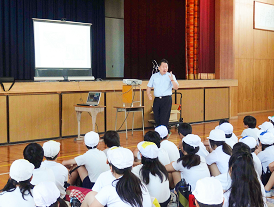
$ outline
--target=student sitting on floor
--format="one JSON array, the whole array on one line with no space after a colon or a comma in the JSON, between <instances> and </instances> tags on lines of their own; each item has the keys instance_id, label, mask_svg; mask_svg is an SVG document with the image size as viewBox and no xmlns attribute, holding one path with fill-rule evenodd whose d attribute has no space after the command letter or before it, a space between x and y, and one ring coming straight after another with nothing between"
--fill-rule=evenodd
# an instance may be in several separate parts
<instances>
[{"instance_id":1,"label":"student sitting on floor","mask_svg":"<svg viewBox=\"0 0 274 207\"><path fill-rule=\"evenodd\" d=\"M218 180L213 177L207 177L197 181L195 191L194 189L193 194L195 197L195 203L197 207L208 207L212 206L217 207L222 207L223 205L224 200L223 193L223 189L221 184Z\"/></svg>"},{"instance_id":2,"label":"student sitting on floor","mask_svg":"<svg viewBox=\"0 0 274 207\"><path fill-rule=\"evenodd\" d=\"M80 166L77 170L73 171L69 180L70 185L71 184L75 184L74 183L79 175L82 181L83 182L82 187L91 189L93 186L98 177L101 173L106 171L110 169L106 162L107 160L106 156L104 152L97 149L97 147L99 143L99 137L98 133L92 131L87 133L86 133L84 138L84 142L88 150L85 154L75 157L74 159L68 160L63 161L62 164L69 168L74 165Z\"/></svg>"},{"instance_id":3,"label":"student sitting on floor","mask_svg":"<svg viewBox=\"0 0 274 207\"><path fill-rule=\"evenodd\" d=\"M33 186L30 182L33 173L34 167L34 165L28 161L24 159L18 159L20 160L15 160L12 164L10 168L10 172L9 174L10 176L7 183L1 191L0 189L0 207L35 207L35 204L32 196L32 192Z\"/></svg>"},{"instance_id":4,"label":"student sitting on floor","mask_svg":"<svg viewBox=\"0 0 274 207\"><path fill-rule=\"evenodd\" d=\"M50 181L55 182L55 177L53 172L51 169L41 166L42 160L43 162L44 152L42 146L36 143L31 143L26 146L23 152L24 159L25 159L32 163L35 167L34 171L33 172L33 176L31 182L31 184L36 185L41 182L44 181Z\"/></svg>"},{"instance_id":5,"label":"student sitting on floor","mask_svg":"<svg viewBox=\"0 0 274 207\"><path fill-rule=\"evenodd\" d=\"M258 126L260 130L260 132L267 131L273 134L274 127L272 123L270 122L266 122L262 123L262 124Z\"/></svg>"},{"instance_id":6,"label":"student sitting on floor","mask_svg":"<svg viewBox=\"0 0 274 207\"><path fill-rule=\"evenodd\" d=\"M66 167L65 167L61 164L57 162L56 162L60 152L60 143L52 140L50 141L48 141L43 144L44 156L46 159L46 160L42 162L41 167L44 167L52 170L54 174L55 178L55 183L60 192L61 196L61 198L64 198L66 194L66 190L65 185L67 184L68 178L68 171Z\"/></svg>"},{"instance_id":7,"label":"student sitting on floor","mask_svg":"<svg viewBox=\"0 0 274 207\"><path fill-rule=\"evenodd\" d=\"M38 207L68 207L68 206L64 200L60 198L60 194L59 190L55 184L56 183L50 182L42 182L40 183L34 187L33 192L33 196L35 204Z\"/></svg>"},{"instance_id":8,"label":"student sitting on floor","mask_svg":"<svg viewBox=\"0 0 274 207\"><path fill-rule=\"evenodd\" d=\"M157 127L156 126L155 131L158 132L161 138L161 140L160 149L164 149L168 154L170 162L172 162L177 161L180 157L180 155L177 146L172 142L168 140L168 130L165 125L161 125Z\"/></svg>"},{"instance_id":9,"label":"student sitting on floor","mask_svg":"<svg viewBox=\"0 0 274 207\"><path fill-rule=\"evenodd\" d=\"M260 160L262 164L263 170L262 177L262 181L265 186L268 181L268 176L264 174L271 174L271 173L268 167L269 164L274 161L274 145L273 147L274 141L274 136L273 134L266 131L259 133L259 150L261 150L257 155Z\"/></svg>"},{"instance_id":10,"label":"student sitting on floor","mask_svg":"<svg viewBox=\"0 0 274 207\"><path fill-rule=\"evenodd\" d=\"M168 154L165 149L160 148L161 138L158 132L154 131L149 131L145 134L144 139L144 141L152 142L155 143L158 148L159 148L158 157L159 160L164 166L170 163L170 160ZM138 148L136 148L133 152L135 159L134 166L141 164L141 156Z\"/></svg>"},{"instance_id":11,"label":"student sitting on floor","mask_svg":"<svg viewBox=\"0 0 274 207\"><path fill-rule=\"evenodd\" d=\"M94 192L91 192L87 194L83 203L82 202L82 207L102 207L107 205L109 207L129 207L133 206L138 207L151 207L152 205L151 199L148 191L146 187L131 171L134 159L133 154L130 150L122 147L112 147L108 152L108 161L110 166L111 172L115 179L108 185L102 188L98 193Z\"/></svg>"},{"instance_id":12,"label":"student sitting on floor","mask_svg":"<svg viewBox=\"0 0 274 207\"><path fill-rule=\"evenodd\" d=\"M241 135L242 137L249 136L253 137L256 141L258 144L258 135L259 129L256 128L256 119L252 116L245 116L243 120L244 126L247 129L244 129Z\"/></svg>"},{"instance_id":13,"label":"student sitting on floor","mask_svg":"<svg viewBox=\"0 0 274 207\"><path fill-rule=\"evenodd\" d=\"M205 177L210 177L210 174L205 158L196 154L199 150L200 142L201 142L199 137L197 136L192 136L188 135L182 139L183 152L184 156L177 161L165 166L168 172L171 172L173 176L174 185L175 185L183 178L184 178L186 182L190 184L192 189L195 189L196 184L197 180L198 180Z\"/></svg>"},{"instance_id":14,"label":"student sitting on floor","mask_svg":"<svg viewBox=\"0 0 274 207\"><path fill-rule=\"evenodd\" d=\"M169 185L168 174L164 165L159 162L158 157L159 149L154 142L141 141L137 146L141 154L141 156L142 164L134 167L132 171L136 176L140 178L143 183L145 184L148 189L150 196L155 197L158 201L159 202L161 207L167 207L168 204L170 200L170 194Z\"/></svg>"},{"instance_id":15,"label":"student sitting on floor","mask_svg":"<svg viewBox=\"0 0 274 207\"><path fill-rule=\"evenodd\" d=\"M105 148L103 151L106 155L107 157L107 152L111 147L116 146L120 146L120 139L119 134L115 131L110 130L106 132L105 133L103 137L103 139L105 146L106 150Z\"/></svg>"},{"instance_id":16,"label":"student sitting on floor","mask_svg":"<svg viewBox=\"0 0 274 207\"><path fill-rule=\"evenodd\" d=\"M215 129L219 129L223 131L224 131L226 139L225 140L226 144L227 143L232 149L235 143L236 144L238 142L238 138L237 137L233 132L233 126L229 123L222 123L222 124L216 127Z\"/></svg>"},{"instance_id":17,"label":"student sitting on floor","mask_svg":"<svg viewBox=\"0 0 274 207\"><path fill-rule=\"evenodd\" d=\"M216 176L223 173L227 173L228 171L228 162L231 155L232 151L231 147L227 144L225 142L225 138L226 140L225 134L222 130L218 129L215 129L210 132L208 139L209 139L210 147L211 147L213 151L206 157L206 162L209 166L210 172L212 176Z\"/></svg>"},{"instance_id":18,"label":"student sitting on floor","mask_svg":"<svg viewBox=\"0 0 274 207\"><path fill-rule=\"evenodd\" d=\"M257 149L257 143L256 141L253 137L247 136L242 138L238 141L244 143L249 146L251 151L254 163L254 167L256 171L257 172L259 177L261 177L262 173L262 165L260 160L257 156L255 152L256 147Z\"/></svg>"}]
</instances>

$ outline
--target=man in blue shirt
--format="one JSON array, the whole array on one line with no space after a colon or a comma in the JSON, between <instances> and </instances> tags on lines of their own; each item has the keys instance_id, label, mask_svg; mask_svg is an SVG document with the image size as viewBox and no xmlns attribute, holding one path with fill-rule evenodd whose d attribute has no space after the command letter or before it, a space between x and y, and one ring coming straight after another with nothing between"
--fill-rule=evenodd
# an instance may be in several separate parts
<instances>
[{"instance_id":1,"label":"man in blue shirt","mask_svg":"<svg viewBox=\"0 0 274 207\"><path fill-rule=\"evenodd\" d=\"M168 62L166 59L162 59L159 63L159 72L152 75L147 86L147 93L149 100L152 100L151 89L154 88L154 94L155 98L153 104L153 108L154 118L157 126L161 125L165 125L168 129L168 125L170 114L172 103L172 89L173 89L177 90L179 85L175 77L172 73L173 72L168 72Z\"/></svg>"}]
</instances>

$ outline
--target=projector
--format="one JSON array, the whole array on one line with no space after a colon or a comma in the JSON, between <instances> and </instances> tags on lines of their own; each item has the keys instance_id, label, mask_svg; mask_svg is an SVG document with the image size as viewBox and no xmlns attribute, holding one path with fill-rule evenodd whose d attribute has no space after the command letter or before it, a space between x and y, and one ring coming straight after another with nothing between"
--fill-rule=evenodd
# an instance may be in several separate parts
<instances>
[{"instance_id":1,"label":"projector","mask_svg":"<svg viewBox=\"0 0 274 207\"><path fill-rule=\"evenodd\" d=\"M134 85L132 86L141 85L142 84L142 80L134 79L123 79L123 83L127 84L128 85Z\"/></svg>"}]
</instances>

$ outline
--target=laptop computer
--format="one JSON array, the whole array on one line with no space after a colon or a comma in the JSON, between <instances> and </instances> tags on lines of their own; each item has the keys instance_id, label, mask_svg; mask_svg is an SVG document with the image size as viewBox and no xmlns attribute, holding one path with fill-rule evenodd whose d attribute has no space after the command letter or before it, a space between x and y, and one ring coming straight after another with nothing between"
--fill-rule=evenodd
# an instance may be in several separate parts
<instances>
[{"instance_id":1,"label":"laptop computer","mask_svg":"<svg viewBox=\"0 0 274 207\"><path fill-rule=\"evenodd\" d=\"M98 106L99 102L100 102L101 92L89 92L88 95L87 99L86 104L78 104L76 105L89 106Z\"/></svg>"}]
</instances>

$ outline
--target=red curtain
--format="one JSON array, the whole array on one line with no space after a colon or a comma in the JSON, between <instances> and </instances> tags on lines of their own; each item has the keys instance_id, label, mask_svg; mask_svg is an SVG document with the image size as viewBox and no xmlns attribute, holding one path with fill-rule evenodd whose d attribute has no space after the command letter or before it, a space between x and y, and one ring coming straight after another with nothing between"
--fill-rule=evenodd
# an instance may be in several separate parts
<instances>
[{"instance_id":1,"label":"red curtain","mask_svg":"<svg viewBox=\"0 0 274 207\"><path fill-rule=\"evenodd\" d=\"M124 76L128 78L149 79L152 72L152 60L156 60L158 63L163 57L169 61L169 70L173 72L178 79L185 79L185 1L179 0L125 0L124 7L124 36L124 44L125 61Z\"/></svg>"},{"instance_id":2,"label":"red curtain","mask_svg":"<svg viewBox=\"0 0 274 207\"><path fill-rule=\"evenodd\" d=\"M204 74L205 76L204 80L205 79L209 79L211 78L207 75L210 74L214 74L215 72L215 0L199 0L200 2L200 24L199 28L200 32L200 43L199 54L200 52L199 61L199 74ZM202 75L199 77L203 77Z\"/></svg>"}]
</instances>

